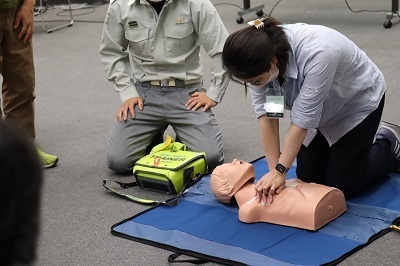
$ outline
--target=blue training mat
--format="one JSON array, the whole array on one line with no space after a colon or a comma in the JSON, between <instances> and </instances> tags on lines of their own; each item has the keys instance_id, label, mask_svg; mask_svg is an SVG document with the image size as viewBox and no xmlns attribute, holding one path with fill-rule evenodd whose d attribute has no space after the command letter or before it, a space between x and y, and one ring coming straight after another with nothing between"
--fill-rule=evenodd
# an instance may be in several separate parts
<instances>
[{"instance_id":1,"label":"blue training mat","mask_svg":"<svg viewBox=\"0 0 400 266\"><path fill-rule=\"evenodd\" d=\"M238 219L238 207L234 205L225 205L217 201L212 194L209 183L210 175L206 175L191 187L177 206L173 207L162 205L147 210L112 226L112 234L125 238L200 258L231 265L312 265L335 264L379 237L390 231L390 225L395 224L400 215L400 174L391 174L387 180L359 197L347 202L348 211L316 232L289 227L263 223L243 224ZM261 158L253 162L256 178L260 178L268 170L265 158ZM295 166L288 172L288 178L295 178Z\"/></svg>"}]
</instances>

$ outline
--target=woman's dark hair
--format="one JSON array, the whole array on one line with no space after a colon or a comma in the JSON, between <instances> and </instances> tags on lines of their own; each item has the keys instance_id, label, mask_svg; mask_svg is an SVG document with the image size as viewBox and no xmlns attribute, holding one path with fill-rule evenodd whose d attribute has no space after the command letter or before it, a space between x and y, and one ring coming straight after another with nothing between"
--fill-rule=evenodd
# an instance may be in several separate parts
<instances>
[{"instance_id":1,"label":"woman's dark hair","mask_svg":"<svg viewBox=\"0 0 400 266\"><path fill-rule=\"evenodd\" d=\"M227 69L230 76L234 76L241 79L246 79L256 77L264 72L269 71L271 67L269 63L272 61L274 54L277 58L280 72L280 75L284 73L286 69L286 65L288 58L288 51L290 47L285 33L281 26L281 22L274 18L269 17L261 21L264 23L264 28L257 29L255 26L250 26L235 32L228 37L225 43L222 54L222 59L224 68Z\"/></svg>"},{"instance_id":2,"label":"woman's dark hair","mask_svg":"<svg viewBox=\"0 0 400 266\"><path fill-rule=\"evenodd\" d=\"M1 252L0 265L29 265L35 260L36 246L39 230L40 194L42 183L42 177L41 166L36 149L35 149L32 141L22 133L21 129L7 122L0 120L0 174L1 186L0 201L2 205L0 224L0 248Z\"/></svg>"}]
</instances>

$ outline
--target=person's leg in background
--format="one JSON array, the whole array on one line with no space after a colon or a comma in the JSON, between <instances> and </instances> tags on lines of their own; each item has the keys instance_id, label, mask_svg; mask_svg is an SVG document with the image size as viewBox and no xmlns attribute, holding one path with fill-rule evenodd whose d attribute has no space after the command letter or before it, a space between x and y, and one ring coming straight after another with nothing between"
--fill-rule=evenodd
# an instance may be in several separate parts
<instances>
[{"instance_id":1,"label":"person's leg in background","mask_svg":"<svg viewBox=\"0 0 400 266\"><path fill-rule=\"evenodd\" d=\"M147 154L148 154L149 150L157 144L155 139L162 142L160 138L163 126L156 123L158 122L153 122L147 121L147 123L142 123L140 120L141 115L136 114L137 107L135 113L136 119L131 118L130 114L128 114L128 121L116 122L113 128L108 141L107 164L109 168L118 174L132 174L133 167L136 161Z\"/></svg>"},{"instance_id":2,"label":"person's leg in background","mask_svg":"<svg viewBox=\"0 0 400 266\"><path fill-rule=\"evenodd\" d=\"M161 101L161 87L152 86L148 83L144 84L140 83L136 83L135 85L138 92L144 103L144 107L142 111L135 107L135 116L134 120L128 113L128 118L126 121L116 122L113 128L108 141L107 164L109 168L118 174L132 174L132 169L136 161L147 154L153 147L163 141L162 133L168 125L164 118L163 105Z\"/></svg>"},{"instance_id":3,"label":"person's leg in background","mask_svg":"<svg viewBox=\"0 0 400 266\"><path fill-rule=\"evenodd\" d=\"M6 9L0 9L1 14L0 31L0 71L3 78L2 91L2 96L4 119L15 123L23 128L31 139L35 140L34 102L35 96L34 92L35 84L35 75L32 46L31 42L23 43L23 40L18 40L18 36L20 29L13 29L14 18L17 11L18 7ZM46 168L54 166L58 161L57 157L43 152L37 148L39 154L42 161L42 165Z\"/></svg>"},{"instance_id":4,"label":"person's leg in background","mask_svg":"<svg viewBox=\"0 0 400 266\"><path fill-rule=\"evenodd\" d=\"M165 107L167 115L167 121L173 128L176 133L178 139L185 144L188 150L199 152L205 152L209 172L224 162L224 157L221 131L213 113L210 108L205 112L203 112L200 107L197 111L188 110L185 105L185 104L192 94L197 91L201 92L205 92L202 84L198 83L199 84L188 85L174 88L173 90L165 89Z\"/></svg>"},{"instance_id":5,"label":"person's leg in background","mask_svg":"<svg viewBox=\"0 0 400 266\"><path fill-rule=\"evenodd\" d=\"M144 103L144 108L141 112L136 106L134 120L129 116L127 121L116 122L111 132L108 144L107 164L111 170L119 174L131 174L133 166L138 159L149 153L150 149L163 141L163 134L169 123L176 133L176 139L183 143L187 146L188 150L205 152L208 165L210 171L218 165L223 163L222 140L221 133L211 110L202 113L201 109L195 111L187 110L185 104L191 94L197 90L195 85L189 85L188 88L151 86L149 83L135 83L137 90Z\"/></svg>"}]
</instances>

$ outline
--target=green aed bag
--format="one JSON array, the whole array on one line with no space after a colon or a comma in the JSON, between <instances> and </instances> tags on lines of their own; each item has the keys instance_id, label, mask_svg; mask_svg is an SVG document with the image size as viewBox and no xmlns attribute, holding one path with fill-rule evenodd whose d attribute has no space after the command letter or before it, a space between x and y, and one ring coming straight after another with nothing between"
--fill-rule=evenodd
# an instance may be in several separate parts
<instances>
[{"instance_id":1,"label":"green aed bag","mask_svg":"<svg viewBox=\"0 0 400 266\"><path fill-rule=\"evenodd\" d=\"M168 135L165 142L154 147L150 153L137 161L134 166L133 172L140 187L146 189L171 194L178 194L187 183L197 177L206 173L207 169L206 157L204 152L197 152L187 151L185 145L181 143L173 141Z\"/></svg>"}]
</instances>

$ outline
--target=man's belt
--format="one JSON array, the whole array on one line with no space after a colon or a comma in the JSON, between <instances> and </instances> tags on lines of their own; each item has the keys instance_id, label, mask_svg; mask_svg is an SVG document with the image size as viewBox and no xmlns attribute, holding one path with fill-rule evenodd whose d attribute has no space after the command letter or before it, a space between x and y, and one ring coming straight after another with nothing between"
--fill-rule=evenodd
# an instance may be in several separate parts
<instances>
[{"instance_id":1,"label":"man's belt","mask_svg":"<svg viewBox=\"0 0 400 266\"><path fill-rule=\"evenodd\" d=\"M186 81L180 80L170 79L158 80L150 81L150 84L154 86L169 87L174 87L178 84L187 85L199 83L203 82L201 78L197 78L199 79L184 80Z\"/></svg>"}]
</instances>

